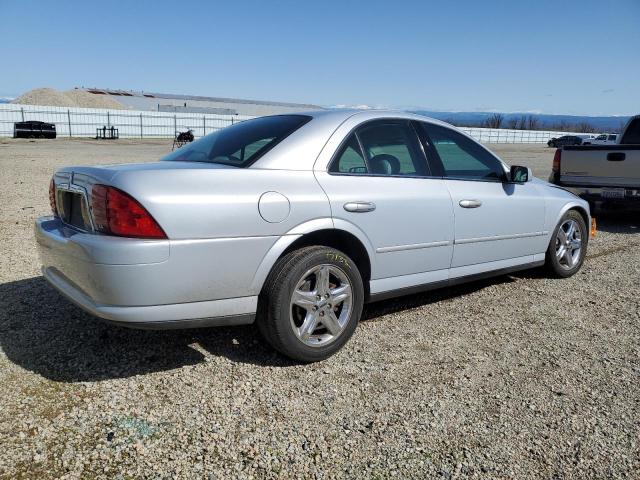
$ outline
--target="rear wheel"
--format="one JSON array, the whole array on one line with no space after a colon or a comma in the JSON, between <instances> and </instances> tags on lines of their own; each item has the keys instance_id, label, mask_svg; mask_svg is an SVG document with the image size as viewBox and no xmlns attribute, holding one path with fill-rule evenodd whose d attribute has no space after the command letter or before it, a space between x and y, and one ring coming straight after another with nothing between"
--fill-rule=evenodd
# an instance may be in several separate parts
<instances>
[{"instance_id":1,"label":"rear wheel","mask_svg":"<svg viewBox=\"0 0 640 480\"><path fill-rule=\"evenodd\" d=\"M588 239L588 232L584 219L581 214L574 210L570 210L564 215L555 229L546 254L546 265L548 270L555 276L565 278L574 275L581 267L586 254Z\"/></svg>"},{"instance_id":2,"label":"rear wheel","mask_svg":"<svg viewBox=\"0 0 640 480\"><path fill-rule=\"evenodd\" d=\"M342 252L328 247L316 246L303 248L290 253L279 260L274 267L261 294L257 324L262 334L269 344L288 357L305 362L321 361L336 353L351 337L361 316L364 298L364 291L361 276L354 262Z\"/></svg>"}]
</instances>

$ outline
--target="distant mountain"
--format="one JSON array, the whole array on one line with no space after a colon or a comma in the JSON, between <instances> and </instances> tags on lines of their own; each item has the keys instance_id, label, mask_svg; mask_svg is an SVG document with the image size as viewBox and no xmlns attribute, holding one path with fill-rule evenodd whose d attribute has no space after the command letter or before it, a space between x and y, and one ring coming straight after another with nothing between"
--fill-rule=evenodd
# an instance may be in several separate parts
<instances>
[{"instance_id":1,"label":"distant mountain","mask_svg":"<svg viewBox=\"0 0 640 480\"><path fill-rule=\"evenodd\" d=\"M10 103L12 99L10 98L0 98L0 104L9 103Z\"/></svg>"},{"instance_id":2,"label":"distant mountain","mask_svg":"<svg viewBox=\"0 0 640 480\"><path fill-rule=\"evenodd\" d=\"M591 125L597 132L619 132L625 124L629 117L625 116L588 116L560 115L540 114L523 112L521 113L501 113L504 118L501 128L508 128L510 120L520 120L523 116L529 117L530 116L536 118L542 128L554 129L561 125L573 125L586 124ZM460 126L482 126L487 119L496 113L494 112L448 112L421 110L411 110L415 113L427 116L441 120Z\"/></svg>"}]
</instances>

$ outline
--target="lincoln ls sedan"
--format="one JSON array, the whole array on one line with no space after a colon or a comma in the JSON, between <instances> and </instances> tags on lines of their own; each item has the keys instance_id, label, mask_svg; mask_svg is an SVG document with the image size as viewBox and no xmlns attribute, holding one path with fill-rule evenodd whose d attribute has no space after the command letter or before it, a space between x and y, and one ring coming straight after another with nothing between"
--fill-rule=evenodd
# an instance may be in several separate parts
<instances>
[{"instance_id":1,"label":"lincoln ls sedan","mask_svg":"<svg viewBox=\"0 0 640 480\"><path fill-rule=\"evenodd\" d=\"M61 168L52 178L49 195L53 215L38 219L35 226L44 277L62 294L89 313L121 326L155 329L255 324L269 344L284 354L302 363L322 360L339 350L355 331L364 303L528 268L545 266L550 275L567 278L579 270L585 257L592 221L587 203L571 193L533 177L528 167L508 166L484 146L444 122L402 112L330 110L254 118L217 131L174 151L155 163Z\"/></svg>"}]
</instances>

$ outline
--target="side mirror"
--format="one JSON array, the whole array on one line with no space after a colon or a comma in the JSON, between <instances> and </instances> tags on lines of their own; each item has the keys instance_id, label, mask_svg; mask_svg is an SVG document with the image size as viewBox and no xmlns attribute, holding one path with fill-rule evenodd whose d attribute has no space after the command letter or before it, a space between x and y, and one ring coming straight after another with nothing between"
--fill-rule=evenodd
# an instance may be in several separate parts
<instances>
[{"instance_id":1,"label":"side mirror","mask_svg":"<svg viewBox=\"0 0 640 480\"><path fill-rule=\"evenodd\" d=\"M523 183L527 182L531 180L533 176L530 168L522 166L511 166L509 176L509 180L514 183Z\"/></svg>"}]
</instances>

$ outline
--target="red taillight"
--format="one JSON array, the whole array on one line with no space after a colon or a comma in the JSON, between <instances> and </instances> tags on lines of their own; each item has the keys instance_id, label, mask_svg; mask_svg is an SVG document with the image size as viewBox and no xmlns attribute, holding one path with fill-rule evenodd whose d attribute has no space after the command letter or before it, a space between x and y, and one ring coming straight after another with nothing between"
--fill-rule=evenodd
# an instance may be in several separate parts
<instances>
[{"instance_id":1,"label":"red taillight","mask_svg":"<svg viewBox=\"0 0 640 480\"><path fill-rule=\"evenodd\" d=\"M129 237L156 239L167 239L166 235L154 219L142 205L129 195L114 187L99 185L94 185L92 189L91 203L94 222L97 230L106 234Z\"/></svg>"},{"instance_id":2,"label":"red taillight","mask_svg":"<svg viewBox=\"0 0 640 480\"><path fill-rule=\"evenodd\" d=\"M558 173L560 172L561 162L561 154L562 150L561 149L557 149L555 153L553 161L552 170L553 172Z\"/></svg>"},{"instance_id":3,"label":"red taillight","mask_svg":"<svg viewBox=\"0 0 640 480\"><path fill-rule=\"evenodd\" d=\"M55 183L53 177L50 182L49 189L49 199L50 205L53 215L57 215L57 210L55 194Z\"/></svg>"}]
</instances>

